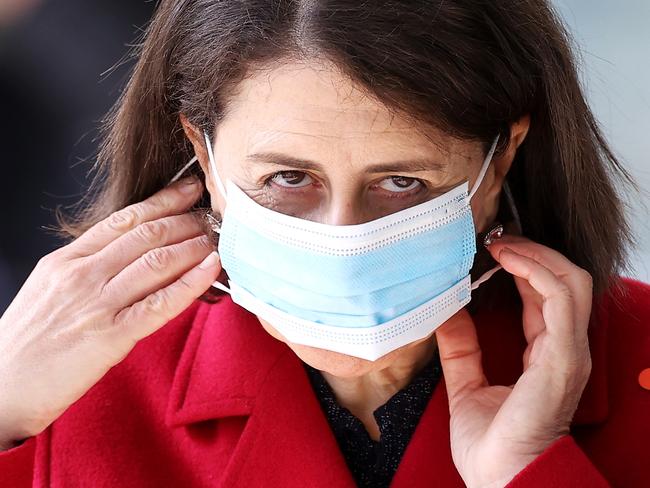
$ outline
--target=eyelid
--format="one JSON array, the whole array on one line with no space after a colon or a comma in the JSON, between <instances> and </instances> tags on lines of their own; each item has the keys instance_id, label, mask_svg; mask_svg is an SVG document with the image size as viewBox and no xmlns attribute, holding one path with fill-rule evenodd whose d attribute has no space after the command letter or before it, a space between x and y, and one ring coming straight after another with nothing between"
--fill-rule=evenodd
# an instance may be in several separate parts
<instances>
[{"instance_id":1,"label":"eyelid","mask_svg":"<svg viewBox=\"0 0 650 488\"><path fill-rule=\"evenodd\" d=\"M411 194L420 190L427 187L425 182L418 178L408 176L398 175L391 175L384 178L374 185L385 191L396 194ZM395 190L391 190L383 187L382 183L387 181L392 182L396 178L401 178L410 180L414 183L418 183L418 185L412 188L407 188Z\"/></svg>"},{"instance_id":2,"label":"eyelid","mask_svg":"<svg viewBox=\"0 0 650 488\"><path fill-rule=\"evenodd\" d=\"M277 171L264 179L264 185L267 186L271 184L274 184L281 188L290 190L295 189L302 189L314 183L315 178L307 172L299 170L289 169ZM303 184L293 185L283 185L275 181L274 182L275 178L283 174L284 173L297 173L303 175L305 177L310 179L307 184Z\"/></svg>"},{"instance_id":3,"label":"eyelid","mask_svg":"<svg viewBox=\"0 0 650 488\"><path fill-rule=\"evenodd\" d=\"M388 198L407 198L416 195L423 191L430 190L430 184L426 181L416 177L397 174L384 176L379 182L371 184L371 188L375 187L389 195ZM261 186L268 187L274 184L280 189L287 191L306 191L311 185L318 184L318 179L307 171L291 168L287 168L276 171L260 180ZM408 189L401 191L393 191L385 189L379 186L381 182L392 179L393 178L406 178L420 184L414 188ZM273 181L277 176L289 172L303 174L312 180L308 184L300 185L283 185Z\"/></svg>"}]
</instances>

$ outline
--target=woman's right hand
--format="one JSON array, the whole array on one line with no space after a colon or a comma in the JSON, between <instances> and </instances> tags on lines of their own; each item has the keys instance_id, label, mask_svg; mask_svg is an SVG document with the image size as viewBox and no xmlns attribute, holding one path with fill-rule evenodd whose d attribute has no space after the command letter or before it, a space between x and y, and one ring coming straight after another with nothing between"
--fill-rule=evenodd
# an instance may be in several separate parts
<instances>
[{"instance_id":1,"label":"woman's right hand","mask_svg":"<svg viewBox=\"0 0 650 488\"><path fill-rule=\"evenodd\" d=\"M153 333L184 310L216 280L220 270L220 263L213 247L196 217L186 212L201 194L202 185L199 180L186 178L161 190L149 198L114 213L91 228L73 242L41 258L0 320L0 450L12 447L15 442L40 433L96 383L112 367L125 358L139 340Z\"/></svg>"}]
</instances>

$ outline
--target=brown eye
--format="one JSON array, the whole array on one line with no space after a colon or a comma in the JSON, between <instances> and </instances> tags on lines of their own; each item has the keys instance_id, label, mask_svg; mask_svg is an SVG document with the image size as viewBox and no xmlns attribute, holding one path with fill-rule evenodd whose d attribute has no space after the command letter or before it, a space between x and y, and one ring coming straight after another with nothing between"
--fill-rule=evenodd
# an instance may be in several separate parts
<instances>
[{"instance_id":1,"label":"brown eye","mask_svg":"<svg viewBox=\"0 0 650 488\"><path fill-rule=\"evenodd\" d=\"M416 189L422 184L418 179L400 176L394 176L383 179L378 186L385 190L393 192L404 192Z\"/></svg>"},{"instance_id":2,"label":"brown eye","mask_svg":"<svg viewBox=\"0 0 650 488\"><path fill-rule=\"evenodd\" d=\"M292 171L283 171L276 173L271 177L271 181L280 186L285 187L294 187L294 188L307 186L312 183L312 178L307 174L303 172L299 171Z\"/></svg>"}]
</instances>

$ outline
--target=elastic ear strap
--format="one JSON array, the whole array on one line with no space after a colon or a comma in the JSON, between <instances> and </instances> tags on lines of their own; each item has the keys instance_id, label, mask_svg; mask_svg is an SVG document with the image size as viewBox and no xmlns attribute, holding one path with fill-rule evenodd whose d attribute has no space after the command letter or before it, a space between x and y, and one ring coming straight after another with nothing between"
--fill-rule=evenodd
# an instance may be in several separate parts
<instances>
[{"instance_id":1,"label":"elastic ear strap","mask_svg":"<svg viewBox=\"0 0 650 488\"><path fill-rule=\"evenodd\" d=\"M222 283L218 281L216 281L210 286L212 286L229 294L233 294L232 293L231 289L227 287Z\"/></svg>"},{"instance_id":2,"label":"elastic ear strap","mask_svg":"<svg viewBox=\"0 0 650 488\"><path fill-rule=\"evenodd\" d=\"M478 189L484 177L496 149L497 143L499 139L499 135L498 133L483 163L479 173L478 177L473 186L467 198L471 200L471 199L474 194Z\"/></svg>"},{"instance_id":3,"label":"elastic ear strap","mask_svg":"<svg viewBox=\"0 0 650 488\"><path fill-rule=\"evenodd\" d=\"M168 182L168 186L169 185L173 183L180 178L181 175L191 166L198 160L197 156L194 156L181 170L177 172L175 176Z\"/></svg>"},{"instance_id":4,"label":"elastic ear strap","mask_svg":"<svg viewBox=\"0 0 650 488\"><path fill-rule=\"evenodd\" d=\"M475 281L471 284L471 290L477 289L481 284L489 279L494 273L503 267L499 264L484 273Z\"/></svg>"},{"instance_id":5,"label":"elastic ear strap","mask_svg":"<svg viewBox=\"0 0 650 488\"><path fill-rule=\"evenodd\" d=\"M226 200L226 192L223 184L219 176L217 171L213 153L212 146L208 135L205 131L204 134L207 149L210 163L213 175L219 191Z\"/></svg>"}]
</instances>

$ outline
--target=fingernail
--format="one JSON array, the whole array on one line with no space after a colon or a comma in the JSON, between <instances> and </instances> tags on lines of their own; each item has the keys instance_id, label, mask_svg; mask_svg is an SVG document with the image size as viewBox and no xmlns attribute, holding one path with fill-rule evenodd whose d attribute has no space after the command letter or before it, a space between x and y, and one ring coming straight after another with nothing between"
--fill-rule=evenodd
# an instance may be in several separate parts
<instances>
[{"instance_id":1,"label":"fingernail","mask_svg":"<svg viewBox=\"0 0 650 488\"><path fill-rule=\"evenodd\" d=\"M191 176L181 180L179 183L179 190L183 193L187 194L191 194L195 192L197 188L199 181L195 176Z\"/></svg>"},{"instance_id":2,"label":"fingernail","mask_svg":"<svg viewBox=\"0 0 650 488\"><path fill-rule=\"evenodd\" d=\"M214 267L217 265L219 258L217 251L213 251L200 263L198 267L201 269L209 269Z\"/></svg>"}]
</instances>

